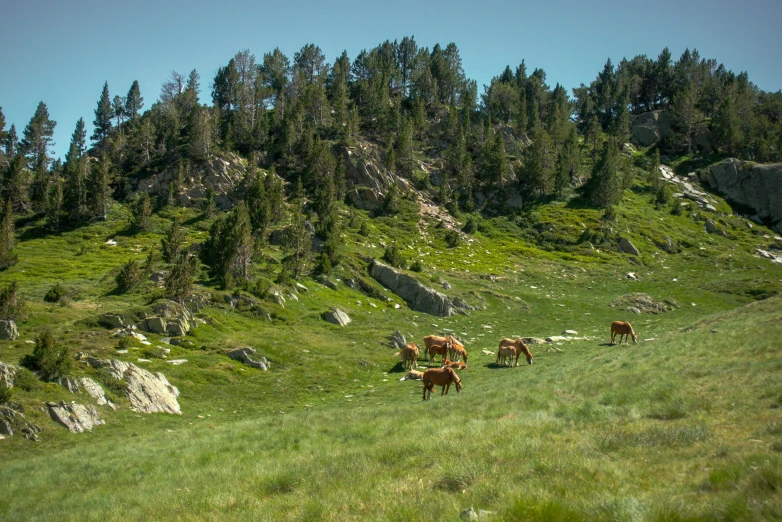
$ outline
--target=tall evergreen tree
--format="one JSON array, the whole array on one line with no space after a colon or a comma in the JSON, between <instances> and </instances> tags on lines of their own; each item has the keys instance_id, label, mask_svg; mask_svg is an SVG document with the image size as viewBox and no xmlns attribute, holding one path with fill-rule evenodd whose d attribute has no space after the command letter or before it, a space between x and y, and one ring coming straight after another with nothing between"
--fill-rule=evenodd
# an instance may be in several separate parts
<instances>
[{"instance_id":1,"label":"tall evergreen tree","mask_svg":"<svg viewBox=\"0 0 782 522\"><path fill-rule=\"evenodd\" d=\"M71 141L72 146L75 146L75 149L79 157L86 152L86 134L85 123L82 117L78 119Z\"/></svg>"},{"instance_id":2,"label":"tall evergreen tree","mask_svg":"<svg viewBox=\"0 0 782 522\"><path fill-rule=\"evenodd\" d=\"M43 168L48 169L50 160L49 153L49 147L54 144L52 140L56 122L50 119L46 103L40 102L37 107L33 116L23 132L23 138L20 144L21 151L29 158L29 168L34 171Z\"/></svg>"},{"instance_id":3,"label":"tall evergreen tree","mask_svg":"<svg viewBox=\"0 0 782 522\"><path fill-rule=\"evenodd\" d=\"M50 186L47 209L47 223L49 228L56 233L60 231L62 223L63 209L64 195L62 179L58 175Z\"/></svg>"},{"instance_id":4,"label":"tall evergreen tree","mask_svg":"<svg viewBox=\"0 0 782 522\"><path fill-rule=\"evenodd\" d=\"M573 179L579 177L582 161L582 157L575 126L570 126L570 131L559 153L557 160L557 171L554 189L556 195L561 197L564 193L566 187Z\"/></svg>"},{"instance_id":5,"label":"tall evergreen tree","mask_svg":"<svg viewBox=\"0 0 782 522\"><path fill-rule=\"evenodd\" d=\"M0 215L0 270L4 270L16 264L17 260L17 256L14 252L15 242L14 233L14 213L13 206L10 200L5 200L0 206L2 212Z\"/></svg>"},{"instance_id":6,"label":"tall evergreen tree","mask_svg":"<svg viewBox=\"0 0 782 522\"><path fill-rule=\"evenodd\" d=\"M176 217L172 222L172 223L166 236L161 239L162 256L164 261L170 264L175 263L180 256L184 253L183 247L185 239L185 232Z\"/></svg>"},{"instance_id":7,"label":"tall evergreen tree","mask_svg":"<svg viewBox=\"0 0 782 522\"><path fill-rule=\"evenodd\" d=\"M105 81L99 101L95 110L94 131L91 139L96 142L101 142L107 138L112 127L111 120L113 116L113 112L111 100L109 94L108 83Z\"/></svg>"},{"instance_id":8,"label":"tall evergreen tree","mask_svg":"<svg viewBox=\"0 0 782 522\"><path fill-rule=\"evenodd\" d=\"M606 208L611 208L621 200L622 183L619 176L620 164L620 155L618 145L614 140L609 140L604 143L599 160L594 166L588 189L589 195L591 201Z\"/></svg>"},{"instance_id":9,"label":"tall evergreen tree","mask_svg":"<svg viewBox=\"0 0 782 522\"><path fill-rule=\"evenodd\" d=\"M110 171L111 163L105 152L101 157L99 162L92 165L90 176L88 195L90 211L92 217L105 221L107 218L110 194Z\"/></svg>"},{"instance_id":10,"label":"tall evergreen tree","mask_svg":"<svg viewBox=\"0 0 782 522\"><path fill-rule=\"evenodd\" d=\"M126 104L125 107L125 113L131 122L135 122L144 104L141 96L139 84L137 80L134 80L125 99Z\"/></svg>"},{"instance_id":11,"label":"tall evergreen tree","mask_svg":"<svg viewBox=\"0 0 782 522\"><path fill-rule=\"evenodd\" d=\"M557 155L553 141L546 129L540 128L530 135L532 143L525 151L523 167L520 172L520 179L522 190L529 195L535 197L545 197L550 195L554 189Z\"/></svg>"},{"instance_id":12,"label":"tall evergreen tree","mask_svg":"<svg viewBox=\"0 0 782 522\"><path fill-rule=\"evenodd\" d=\"M13 123L6 134L5 140L2 144L4 148L6 158L12 158L18 151L18 138L15 125Z\"/></svg>"}]
</instances>

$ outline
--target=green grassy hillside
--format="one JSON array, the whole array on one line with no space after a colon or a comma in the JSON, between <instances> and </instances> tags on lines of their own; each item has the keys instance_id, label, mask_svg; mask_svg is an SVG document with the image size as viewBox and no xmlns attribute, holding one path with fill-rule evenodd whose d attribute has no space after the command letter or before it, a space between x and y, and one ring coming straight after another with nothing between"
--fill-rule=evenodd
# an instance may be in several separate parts
<instances>
[{"instance_id":1,"label":"green grassy hillside","mask_svg":"<svg viewBox=\"0 0 782 522\"><path fill-rule=\"evenodd\" d=\"M195 210L167 208L155 215L150 232L129 233L127 209L115 204L107 221L58 235L41 235L36 223L19 223L18 264L0 275L1 282L17 281L28 305L18 341L0 341L0 361L16 365L42 331L51 331L60 346L106 358L119 358L163 374L181 391L182 416L134 414L118 395L119 411L100 410L107 423L86 434L71 434L50 421L40 406L50 400L89 402L85 395L74 396L58 385L34 380L14 389L12 400L43 428L41 444L14 437L0 441L0 518L11 520L60 519L225 519L272 520L455 519L469 506L490 511L496 519L588 520L773 519L782 517L782 354L780 350L782 267L754 255L775 240L737 217L672 213L652 207L647 187L640 181L626 192L614 222L601 221L602 212L573 201L536 207L510 217L477 217L478 229L449 248L445 229L430 219L425 236L418 233L419 214L412 200L403 199L399 215L374 218L363 212L342 210L346 223L344 257L331 279L367 276L365 256L381 258L385 246L395 239L409 261L421 259L420 281L480 309L445 319L414 312L388 290L384 301L338 283L335 291L311 279L302 280L308 291L279 288L287 300L282 307L267 296L247 311L225 305L225 293L204 278L195 289L210 304L196 313L202 323L167 357L188 359L182 366L169 365L156 350L162 336L150 334L151 345L132 344L127 354L117 353L118 340L95 320L103 312L140 316L165 293L149 280L125 295L115 292L114 275L129 258L144 259L157 248L174 215L186 224L189 242L204 241L210 223ZM387 337L397 329L421 345L423 335L453 330L471 354L462 392L422 402L420 382L399 382L403 372ZM535 365L500 369L492 363L500 337L544 337L577 330L580 340L532 346ZM636 315L610 304L637 292L669 305L666 313ZM249 345L273 362L266 373L228 359L226 350ZM637 345L608 346L610 321L631 320L640 337ZM334 305L346 311L354 322L343 329L326 323L320 315ZM282 253L269 246L260 271L272 277ZM57 282L72 296L63 303L45 303L43 296ZM637 258L615 251L619 236L630 238L642 253ZM702 219L712 216L724 234L706 234ZM101 376L81 362L74 363L73 375ZM675 248L660 248L668 237Z\"/></svg>"}]
</instances>

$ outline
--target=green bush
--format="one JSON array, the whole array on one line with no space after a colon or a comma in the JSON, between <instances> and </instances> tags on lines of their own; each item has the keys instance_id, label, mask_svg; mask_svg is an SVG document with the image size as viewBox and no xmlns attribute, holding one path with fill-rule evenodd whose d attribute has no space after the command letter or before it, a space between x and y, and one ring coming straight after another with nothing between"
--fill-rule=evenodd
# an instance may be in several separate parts
<instances>
[{"instance_id":1,"label":"green bush","mask_svg":"<svg viewBox=\"0 0 782 522\"><path fill-rule=\"evenodd\" d=\"M41 388L41 382L32 372L25 368L17 368L14 380L14 385L15 387L27 392L33 391Z\"/></svg>"},{"instance_id":2,"label":"green bush","mask_svg":"<svg viewBox=\"0 0 782 522\"><path fill-rule=\"evenodd\" d=\"M44 302L54 303L58 302L65 297L67 297L67 293L65 289L58 283L52 287L48 290L44 297Z\"/></svg>"},{"instance_id":3,"label":"green bush","mask_svg":"<svg viewBox=\"0 0 782 522\"><path fill-rule=\"evenodd\" d=\"M25 305L24 301L17 293L18 286L16 282L14 281L0 290L0 319L7 320L17 320L23 315Z\"/></svg>"},{"instance_id":4,"label":"green bush","mask_svg":"<svg viewBox=\"0 0 782 522\"><path fill-rule=\"evenodd\" d=\"M117 345L117 349L120 350L128 350L132 345L132 338L129 336L125 336L120 338Z\"/></svg>"},{"instance_id":5,"label":"green bush","mask_svg":"<svg viewBox=\"0 0 782 522\"><path fill-rule=\"evenodd\" d=\"M479 226L479 222L474 216L470 216L467 220L462 230L464 233L471 234L477 231Z\"/></svg>"},{"instance_id":6,"label":"green bush","mask_svg":"<svg viewBox=\"0 0 782 522\"><path fill-rule=\"evenodd\" d=\"M397 245L396 241L395 241L386 248L384 253L382 259L390 264L391 266L404 269L406 263L404 258L400 250Z\"/></svg>"},{"instance_id":7,"label":"green bush","mask_svg":"<svg viewBox=\"0 0 782 522\"><path fill-rule=\"evenodd\" d=\"M40 373L42 379L47 380L52 380L60 376L67 374L72 368L72 361L65 347L58 349L52 336L49 332L45 332L38 337L35 342L35 347L32 354L27 354L20 359L20 365L32 371L36 371Z\"/></svg>"},{"instance_id":8,"label":"green bush","mask_svg":"<svg viewBox=\"0 0 782 522\"><path fill-rule=\"evenodd\" d=\"M458 246L460 244L461 240L460 236L458 232L454 230L447 230L445 234L445 241L449 248L453 248Z\"/></svg>"},{"instance_id":9,"label":"green bush","mask_svg":"<svg viewBox=\"0 0 782 522\"><path fill-rule=\"evenodd\" d=\"M422 272L423 268L423 264L421 260L420 259L416 259L409 267L411 271L418 272L418 273Z\"/></svg>"},{"instance_id":10,"label":"green bush","mask_svg":"<svg viewBox=\"0 0 782 522\"><path fill-rule=\"evenodd\" d=\"M138 285L140 283L143 276L143 272L138 262L134 259L130 259L126 264L122 266L118 274L115 279L118 291L122 292L126 292Z\"/></svg>"}]
</instances>

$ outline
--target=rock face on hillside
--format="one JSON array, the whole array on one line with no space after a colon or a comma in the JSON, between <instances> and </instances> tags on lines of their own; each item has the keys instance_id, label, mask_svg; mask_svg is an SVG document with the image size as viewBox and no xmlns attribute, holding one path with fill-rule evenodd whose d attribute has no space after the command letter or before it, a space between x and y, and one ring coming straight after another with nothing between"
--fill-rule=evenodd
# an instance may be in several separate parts
<instances>
[{"instance_id":1,"label":"rock face on hillside","mask_svg":"<svg viewBox=\"0 0 782 522\"><path fill-rule=\"evenodd\" d=\"M731 158L711 166L711 168L701 174L701 180L730 201L737 204L753 209L761 220L768 224L778 232L782 232L782 163L774 164L756 164Z\"/></svg>"},{"instance_id":2,"label":"rock face on hillside","mask_svg":"<svg viewBox=\"0 0 782 522\"><path fill-rule=\"evenodd\" d=\"M75 402L70 404L63 401L59 403L51 402L47 403L47 407L51 418L74 433L80 433L86 431L91 431L94 426L105 424L105 421L101 419L97 409L91 405L84 406Z\"/></svg>"},{"instance_id":3,"label":"rock face on hillside","mask_svg":"<svg viewBox=\"0 0 782 522\"><path fill-rule=\"evenodd\" d=\"M256 350L249 347L245 347L228 352L227 354L229 358L240 361L249 366L260 369L266 372L270 365L269 360L262 356L254 358L250 356L254 356L256 354Z\"/></svg>"},{"instance_id":4,"label":"rock face on hillside","mask_svg":"<svg viewBox=\"0 0 782 522\"><path fill-rule=\"evenodd\" d=\"M323 319L330 323L335 324L341 326L345 326L351 322L351 320L347 314L343 311L338 309L333 309L326 312L322 315Z\"/></svg>"},{"instance_id":5,"label":"rock face on hillside","mask_svg":"<svg viewBox=\"0 0 782 522\"><path fill-rule=\"evenodd\" d=\"M421 283L412 277L375 260L370 269L372 277L406 301L413 310L433 315L447 317L455 314L455 308L452 302L448 297Z\"/></svg>"},{"instance_id":6,"label":"rock face on hillside","mask_svg":"<svg viewBox=\"0 0 782 522\"><path fill-rule=\"evenodd\" d=\"M195 318L188 308L172 301L162 301L154 305L154 315L148 317L139 323L138 327L147 331L160 334L168 334L172 336L183 336L187 334L190 329L196 325Z\"/></svg>"},{"instance_id":7,"label":"rock face on hillside","mask_svg":"<svg viewBox=\"0 0 782 522\"><path fill-rule=\"evenodd\" d=\"M126 394L133 410L144 413L151 413L160 412L176 414L182 414L177 399L179 393L178 389L169 383L162 373L153 374L130 363L114 359L108 360L101 360L93 358L87 358L88 362L95 368L105 368L113 377L126 381L128 386Z\"/></svg>"},{"instance_id":8,"label":"rock face on hillside","mask_svg":"<svg viewBox=\"0 0 782 522\"><path fill-rule=\"evenodd\" d=\"M383 162L382 154L378 147L372 144L360 142L354 147L338 147L336 152L341 155L345 169L345 175L348 192L347 197L355 207L366 210L375 211L382 207L384 196L390 185L402 182L387 170Z\"/></svg>"},{"instance_id":9,"label":"rock face on hillside","mask_svg":"<svg viewBox=\"0 0 782 522\"><path fill-rule=\"evenodd\" d=\"M0 435L11 437L20 432L28 440L41 441L37 434L42 431L40 427L26 420L23 413L7 406L0 405Z\"/></svg>"},{"instance_id":10,"label":"rock face on hillside","mask_svg":"<svg viewBox=\"0 0 782 522\"><path fill-rule=\"evenodd\" d=\"M670 117L666 111L657 110L641 114L632 118L631 126L632 142L638 145L645 147L650 146L660 141L672 136Z\"/></svg>"},{"instance_id":11,"label":"rock face on hillside","mask_svg":"<svg viewBox=\"0 0 782 522\"><path fill-rule=\"evenodd\" d=\"M180 205L187 206L197 205L205 198L207 187L211 186L214 190L214 199L217 206L226 210L232 208L240 199L237 189L244 177L246 169L244 161L235 154L226 154L209 158L206 162L193 167L184 180L182 192L177 198ZM168 185L175 181L177 166L173 165L164 171L138 181L136 188L127 183L125 190L126 194L131 194L135 191L144 191L154 195L160 195L165 202L168 195Z\"/></svg>"},{"instance_id":12,"label":"rock face on hillside","mask_svg":"<svg viewBox=\"0 0 782 522\"><path fill-rule=\"evenodd\" d=\"M15 366L0 362L0 382L7 388L11 388L13 387L16 370Z\"/></svg>"}]
</instances>

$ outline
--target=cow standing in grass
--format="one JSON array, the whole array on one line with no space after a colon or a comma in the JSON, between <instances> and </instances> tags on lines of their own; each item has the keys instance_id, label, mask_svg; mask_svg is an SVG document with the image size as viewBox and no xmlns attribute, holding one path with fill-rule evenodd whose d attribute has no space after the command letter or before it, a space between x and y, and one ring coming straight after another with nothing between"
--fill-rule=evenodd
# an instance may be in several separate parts
<instances>
[{"instance_id":1,"label":"cow standing in grass","mask_svg":"<svg viewBox=\"0 0 782 522\"><path fill-rule=\"evenodd\" d=\"M431 392L435 385L441 386L441 396L448 393L451 384L455 384L457 393L461 392L462 386L461 381L454 370L450 368L432 368L425 371L423 375L423 401L431 397Z\"/></svg>"}]
</instances>

